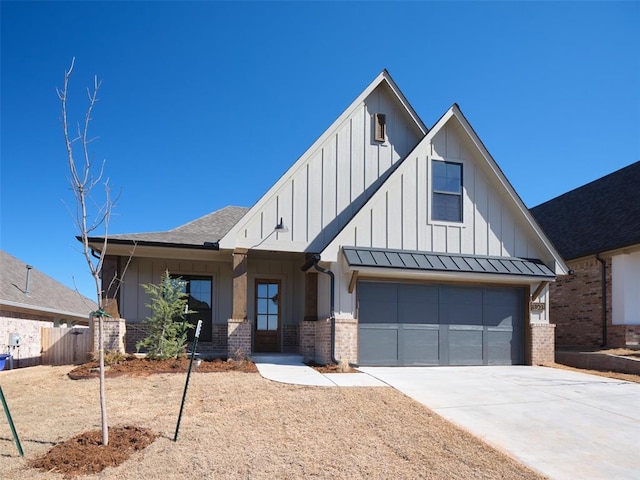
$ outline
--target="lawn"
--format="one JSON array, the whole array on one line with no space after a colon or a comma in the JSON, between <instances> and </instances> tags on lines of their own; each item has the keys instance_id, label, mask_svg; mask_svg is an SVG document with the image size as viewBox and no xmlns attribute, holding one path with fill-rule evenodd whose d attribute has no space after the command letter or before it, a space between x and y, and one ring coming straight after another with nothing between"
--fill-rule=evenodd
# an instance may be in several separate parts
<instances>
[{"instance_id":1,"label":"lawn","mask_svg":"<svg viewBox=\"0 0 640 480\"><path fill-rule=\"evenodd\" d=\"M258 373L198 373L192 374L178 442L172 442L186 374L167 373L138 377L121 376L107 379L107 397L110 426L131 425L150 429L160 435L153 443L121 465L84 478L138 479L143 478L305 479L368 478L538 479L542 477L444 420L426 408L391 388L352 388L308 387L279 384L263 379ZM94 379L72 380L66 375L73 367L38 367L0 372L0 378L27 460L43 454L53 446L82 432L99 428L98 380ZM64 478L60 474L29 469L17 453L4 417L0 423L0 477L17 480Z\"/></svg>"}]
</instances>

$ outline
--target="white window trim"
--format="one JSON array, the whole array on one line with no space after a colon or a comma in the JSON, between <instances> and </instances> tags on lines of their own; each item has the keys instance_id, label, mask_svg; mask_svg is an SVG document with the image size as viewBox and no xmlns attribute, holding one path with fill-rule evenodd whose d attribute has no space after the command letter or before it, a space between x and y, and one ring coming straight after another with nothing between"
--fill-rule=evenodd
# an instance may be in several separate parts
<instances>
[{"instance_id":1,"label":"white window trim","mask_svg":"<svg viewBox=\"0 0 640 480\"><path fill-rule=\"evenodd\" d=\"M427 184L428 190L427 195L428 199L427 210L427 221L429 225L454 226L460 228L466 228L465 207L466 200L465 195L466 173L465 162L461 159L450 159L433 154L427 157L428 166L427 170L428 174L428 179ZM435 219L432 218L433 196L433 169L432 165L434 160L437 161L460 164L462 167L462 178L461 209L462 221L458 222Z\"/></svg>"}]
</instances>

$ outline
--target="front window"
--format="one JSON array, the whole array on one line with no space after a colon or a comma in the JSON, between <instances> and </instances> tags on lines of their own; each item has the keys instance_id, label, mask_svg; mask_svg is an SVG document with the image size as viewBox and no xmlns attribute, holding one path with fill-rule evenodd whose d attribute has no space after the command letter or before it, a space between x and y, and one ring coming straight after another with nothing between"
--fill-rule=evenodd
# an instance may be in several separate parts
<instances>
[{"instance_id":1,"label":"front window","mask_svg":"<svg viewBox=\"0 0 640 480\"><path fill-rule=\"evenodd\" d=\"M432 220L448 221L453 222L462 222L462 164L436 160L432 160L432 209L431 214Z\"/></svg>"},{"instance_id":2,"label":"front window","mask_svg":"<svg viewBox=\"0 0 640 480\"><path fill-rule=\"evenodd\" d=\"M199 339L200 342L212 342L212 278L204 276L182 275L171 275L175 278L181 278L184 282L185 292L188 296L188 304L189 310L197 312L186 315L186 321L195 326L188 331L188 340L193 341L195 334L195 330L198 320L202 320L202 327Z\"/></svg>"}]
</instances>

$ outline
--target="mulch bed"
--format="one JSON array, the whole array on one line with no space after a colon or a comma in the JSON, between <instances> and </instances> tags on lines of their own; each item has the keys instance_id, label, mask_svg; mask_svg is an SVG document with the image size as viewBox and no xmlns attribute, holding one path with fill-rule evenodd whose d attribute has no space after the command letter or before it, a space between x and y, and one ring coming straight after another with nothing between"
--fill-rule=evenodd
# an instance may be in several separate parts
<instances>
[{"instance_id":1,"label":"mulch bed","mask_svg":"<svg viewBox=\"0 0 640 480\"><path fill-rule=\"evenodd\" d=\"M306 361L306 365L313 368L319 372L324 374L327 373L358 373L358 370L351 367L344 368L337 364L333 364L321 365L311 361L307 362Z\"/></svg>"},{"instance_id":2,"label":"mulch bed","mask_svg":"<svg viewBox=\"0 0 640 480\"><path fill-rule=\"evenodd\" d=\"M44 455L30 461L28 466L49 472L62 473L67 478L78 475L86 475L99 472L106 468L120 465L134 453L142 450L152 443L157 438L157 434L148 429L130 426L109 428L109 441L107 446L102 446L102 430L95 430L83 433L55 446Z\"/></svg>"},{"instance_id":3,"label":"mulch bed","mask_svg":"<svg viewBox=\"0 0 640 480\"><path fill-rule=\"evenodd\" d=\"M163 360L140 358L132 355L119 362L105 366L105 374L106 378L123 375L136 376L146 376L161 373L183 373L187 371L190 359L186 357L174 358ZM254 363L248 360L225 360L218 358L213 360L202 360L197 367L195 362L192 371L202 373L235 371L249 373L258 373L257 368ZM97 361L93 361L81 365L70 371L68 375L70 379L79 380L99 377L99 367Z\"/></svg>"}]
</instances>

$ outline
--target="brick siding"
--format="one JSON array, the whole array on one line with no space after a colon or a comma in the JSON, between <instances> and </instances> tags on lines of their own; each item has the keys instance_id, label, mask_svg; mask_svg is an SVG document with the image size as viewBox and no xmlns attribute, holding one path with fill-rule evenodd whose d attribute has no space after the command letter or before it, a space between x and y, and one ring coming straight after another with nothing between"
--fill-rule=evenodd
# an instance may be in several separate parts
<instances>
[{"instance_id":1,"label":"brick siding","mask_svg":"<svg viewBox=\"0 0 640 480\"><path fill-rule=\"evenodd\" d=\"M119 318L104 318L103 321L104 348L105 352L110 351L117 351L122 353L126 352L125 346L126 320ZM97 318L92 318L90 323L93 333L93 349L94 351L99 349L99 327Z\"/></svg>"},{"instance_id":2,"label":"brick siding","mask_svg":"<svg viewBox=\"0 0 640 480\"><path fill-rule=\"evenodd\" d=\"M22 314L4 310L0 312L0 354L11 353L13 356L13 368L33 366L41 364L41 327L53 327L52 321L45 321L46 317L35 315L30 315L29 318L23 318ZM8 345L10 333L18 333L22 341L22 346L10 349ZM8 360L5 369L9 370L9 364Z\"/></svg>"},{"instance_id":3,"label":"brick siding","mask_svg":"<svg viewBox=\"0 0 640 480\"><path fill-rule=\"evenodd\" d=\"M541 365L554 362L555 358L554 339L554 333L556 326L552 324L542 323L532 323L530 326L530 336L529 334L530 343L528 347L530 355L530 363L533 365Z\"/></svg>"},{"instance_id":4,"label":"brick siding","mask_svg":"<svg viewBox=\"0 0 640 480\"><path fill-rule=\"evenodd\" d=\"M283 341L282 352L285 353L298 353L298 325L283 325L283 332L282 343Z\"/></svg>"},{"instance_id":5,"label":"brick siding","mask_svg":"<svg viewBox=\"0 0 640 480\"><path fill-rule=\"evenodd\" d=\"M357 361L358 347L358 321L355 319L336 319L336 334L335 359L339 361L346 360L351 363L355 363Z\"/></svg>"},{"instance_id":6,"label":"brick siding","mask_svg":"<svg viewBox=\"0 0 640 480\"><path fill-rule=\"evenodd\" d=\"M556 325L556 347L597 347L605 344L612 347L631 345L636 345L640 343L640 326L634 325L612 325L612 278L611 257L606 257L606 296L607 306L606 310L607 338L603 343L602 312L602 304L601 263L592 256L587 258L567 262L568 267L575 271L574 275L559 276L556 282L550 285L550 307L551 319Z\"/></svg>"},{"instance_id":7,"label":"brick siding","mask_svg":"<svg viewBox=\"0 0 640 480\"><path fill-rule=\"evenodd\" d=\"M315 360L316 325L317 321L304 321L300 322L298 332L298 346L299 348L298 353L302 355L305 361Z\"/></svg>"},{"instance_id":8,"label":"brick siding","mask_svg":"<svg viewBox=\"0 0 640 480\"><path fill-rule=\"evenodd\" d=\"M231 358L239 356L249 356L252 351L252 322L245 319L228 319L228 344L227 355Z\"/></svg>"}]
</instances>

